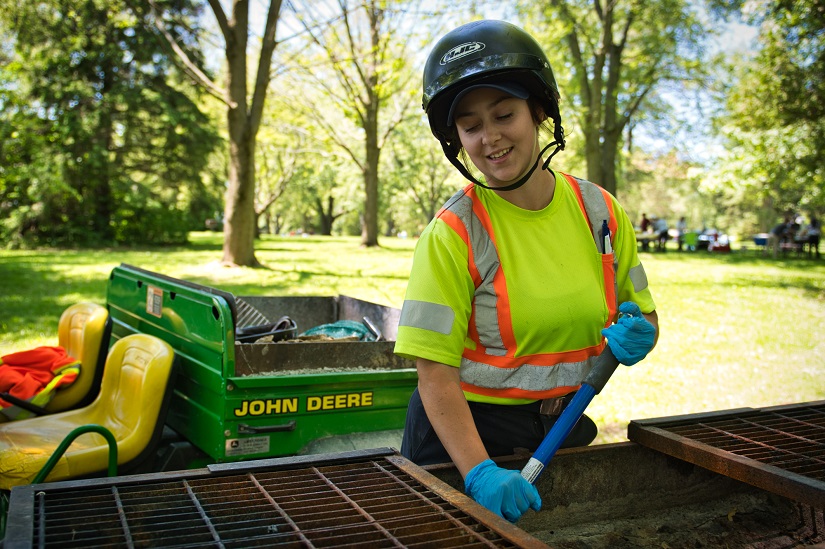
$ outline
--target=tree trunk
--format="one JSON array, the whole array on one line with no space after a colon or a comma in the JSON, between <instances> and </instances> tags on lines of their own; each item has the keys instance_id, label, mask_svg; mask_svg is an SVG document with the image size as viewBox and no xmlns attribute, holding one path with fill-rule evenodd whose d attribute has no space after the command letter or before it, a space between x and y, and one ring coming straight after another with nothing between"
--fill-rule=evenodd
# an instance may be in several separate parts
<instances>
[{"instance_id":1,"label":"tree trunk","mask_svg":"<svg viewBox=\"0 0 825 549\"><path fill-rule=\"evenodd\" d=\"M277 44L275 40L277 23L282 0L271 0L260 45L260 53L251 102L247 95L247 50L249 30L249 0L233 0L231 4L231 17L227 17L220 0L208 0L225 40L227 79L225 92L222 98L227 104L227 117L229 144L229 184L225 194L223 262L227 264L246 266L260 266L254 254L257 218L255 207L255 158L256 138L265 104L267 86L270 81L270 68L272 56ZM159 25L170 44L189 69L191 74L213 94L217 94L218 86L207 77L177 46L159 19Z\"/></svg>"},{"instance_id":2,"label":"tree trunk","mask_svg":"<svg viewBox=\"0 0 825 549\"><path fill-rule=\"evenodd\" d=\"M327 199L327 207L325 208L320 198L316 198L316 207L319 217L319 234L327 236L331 236L332 226L335 220L335 216L333 212L334 208L334 198L330 195Z\"/></svg>"},{"instance_id":3,"label":"tree trunk","mask_svg":"<svg viewBox=\"0 0 825 549\"><path fill-rule=\"evenodd\" d=\"M212 93L227 103L227 117L229 140L229 184L225 194L223 262L231 265L260 266L253 251L257 228L257 214L255 210L255 166L254 159L257 136L266 100L267 89L271 79L270 69L272 57L276 46L276 31L282 0L270 0L263 34L260 41L260 51L251 101L247 98L247 53L248 37L252 34L249 28L250 0L231 0L231 17L227 17L222 0L208 0L224 38L227 73L226 87L224 92L199 68L177 44L175 39L165 27L162 17L156 15L156 25L164 35L169 45L188 69L187 73ZM162 12L153 0L147 0L154 11Z\"/></svg>"},{"instance_id":4,"label":"tree trunk","mask_svg":"<svg viewBox=\"0 0 825 549\"><path fill-rule=\"evenodd\" d=\"M366 161L364 169L365 198L361 245L367 247L378 246L378 170L380 155L380 149L378 145L378 99L374 93L370 93L372 101L366 108L365 132L366 140Z\"/></svg>"},{"instance_id":5,"label":"tree trunk","mask_svg":"<svg viewBox=\"0 0 825 549\"><path fill-rule=\"evenodd\" d=\"M584 109L582 123L585 140L585 155L588 180L600 185L615 196L617 183L617 162L623 129L627 119L619 107L618 96L621 81L622 55L632 16L626 22L618 44L614 43L614 33L613 28L615 3L609 2L602 7L600 3L594 3L601 23L599 41L592 53L592 66L588 66L588 62L581 49L581 40L566 2L559 0L554 0L553 4L571 25L572 30L566 37L576 78L579 83L579 96Z\"/></svg>"},{"instance_id":6,"label":"tree trunk","mask_svg":"<svg viewBox=\"0 0 825 549\"><path fill-rule=\"evenodd\" d=\"M225 33L227 68L227 94L229 101L227 116L229 143L229 183L225 195L223 263L244 266L259 266L254 251L255 228L256 218L254 206L255 172L254 163L255 135L250 126L247 106L247 44L248 20L247 7L238 2L234 7L232 20L227 23L229 32Z\"/></svg>"},{"instance_id":7,"label":"tree trunk","mask_svg":"<svg viewBox=\"0 0 825 549\"><path fill-rule=\"evenodd\" d=\"M99 69L101 77L99 92L104 99L94 108L97 112L86 111L86 120L95 120L97 125L91 140L89 149L78 155L89 154L84 168L80 170L81 200L89 220L89 226L98 243L110 244L114 237L112 225L113 207L111 178L110 153L113 149L112 143L114 130L112 113L113 103L109 98L114 82L116 70L112 58L104 57L100 62ZM111 39L111 30L106 37Z\"/></svg>"},{"instance_id":8,"label":"tree trunk","mask_svg":"<svg viewBox=\"0 0 825 549\"><path fill-rule=\"evenodd\" d=\"M620 145L619 136L612 133L605 136L602 156L603 162L600 185L606 190L615 196L617 188L617 165Z\"/></svg>"},{"instance_id":9,"label":"tree trunk","mask_svg":"<svg viewBox=\"0 0 825 549\"><path fill-rule=\"evenodd\" d=\"M598 121L593 122L589 120L583 131L585 135L585 154L587 170L587 179L592 182L600 185L602 181L602 154ZM586 115L590 118L590 111Z\"/></svg>"},{"instance_id":10,"label":"tree trunk","mask_svg":"<svg viewBox=\"0 0 825 549\"><path fill-rule=\"evenodd\" d=\"M90 195L83 200L92 205L90 209L92 229L101 243L110 243L114 237L112 225L113 207L109 153L112 149L112 118L107 104L101 109L97 139L92 153L91 163L92 167L91 187L86 189Z\"/></svg>"},{"instance_id":11,"label":"tree trunk","mask_svg":"<svg viewBox=\"0 0 825 549\"><path fill-rule=\"evenodd\" d=\"M228 264L250 266L258 266L254 251L255 227L254 192L254 138L248 134L242 110L236 107L229 109L228 119L230 142L229 183L225 196L223 262Z\"/></svg>"},{"instance_id":12,"label":"tree trunk","mask_svg":"<svg viewBox=\"0 0 825 549\"><path fill-rule=\"evenodd\" d=\"M229 183L225 196L223 262L231 265L258 266L254 251L255 225L254 197L252 191L254 187L254 145L253 140L243 134L243 122L232 116L230 108L229 122L230 132L230 150Z\"/></svg>"}]
</instances>

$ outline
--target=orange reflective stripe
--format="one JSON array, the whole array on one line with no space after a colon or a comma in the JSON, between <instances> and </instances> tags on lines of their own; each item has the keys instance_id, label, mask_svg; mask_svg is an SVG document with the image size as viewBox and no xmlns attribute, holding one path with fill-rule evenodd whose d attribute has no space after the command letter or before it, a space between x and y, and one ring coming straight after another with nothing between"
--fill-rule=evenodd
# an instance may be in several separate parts
<instances>
[{"instance_id":1,"label":"orange reflective stripe","mask_svg":"<svg viewBox=\"0 0 825 549\"><path fill-rule=\"evenodd\" d=\"M615 214L613 201L609 193L605 189L598 187L602 194L609 212L609 218L608 225L610 230L611 238L611 243L613 243L618 229L618 221Z\"/></svg>"},{"instance_id":2,"label":"orange reflective stripe","mask_svg":"<svg viewBox=\"0 0 825 549\"><path fill-rule=\"evenodd\" d=\"M551 366L527 363L517 367L500 367L487 361L476 361L463 357L461 361L460 380L469 389L470 387L484 390L484 395L495 396L495 392L505 392L513 398L545 398L547 393L562 387L571 387L578 386L591 370L597 357L591 356L583 360L566 362Z\"/></svg>"},{"instance_id":3,"label":"orange reflective stripe","mask_svg":"<svg viewBox=\"0 0 825 549\"><path fill-rule=\"evenodd\" d=\"M586 182L600 191L608 214L608 226L611 236L611 243L614 241L616 232L618 228L618 222L615 216L612 199L609 193L601 187L592 183ZM589 222L591 226L594 226L589 217L587 208L579 181L574 177L565 173L561 173L568 181L573 189L581 210L585 218ZM595 226L600 226L600 220L595 220L599 222ZM594 238L599 235L594 234Z\"/></svg>"},{"instance_id":4,"label":"orange reflective stripe","mask_svg":"<svg viewBox=\"0 0 825 549\"><path fill-rule=\"evenodd\" d=\"M609 327L618 313L618 300L616 278L617 261L614 254L607 255L602 257L605 282L606 303L608 307L609 313L605 327ZM601 192L609 213L608 226L610 230L611 240L611 244L614 244L618 228L618 221L615 214L613 202L609 193L599 185L597 187Z\"/></svg>"},{"instance_id":5,"label":"orange reflective stripe","mask_svg":"<svg viewBox=\"0 0 825 549\"><path fill-rule=\"evenodd\" d=\"M476 308L474 300L471 304L471 312L470 317L468 321L468 332L467 337L476 344L476 349L484 349L480 342L480 339L476 325Z\"/></svg>"},{"instance_id":6,"label":"orange reflective stripe","mask_svg":"<svg viewBox=\"0 0 825 549\"><path fill-rule=\"evenodd\" d=\"M608 327L616 316L618 311L618 300L615 274L617 267L617 261L614 254L603 254L601 258L604 282L606 304L608 308L608 316L604 327ZM608 227L610 231L611 244L614 244L618 228L618 224L611 195L604 188L589 182L585 182L599 190L607 212ZM590 220L579 181L571 175L563 173L573 189L581 209L593 232L598 225L598 220ZM597 249L601 249L598 241L599 233L593 234Z\"/></svg>"},{"instance_id":7,"label":"orange reflective stripe","mask_svg":"<svg viewBox=\"0 0 825 549\"><path fill-rule=\"evenodd\" d=\"M613 254L602 255L602 267L604 275L605 298L608 309L608 314L605 323L605 327L609 327L612 323L617 313L617 290L615 272L615 260Z\"/></svg>"},{"instance_id":8,"label":"orange reflective stripe","mask_svg":"<svg viewBox=\"0 0 825 549\"><path fill-rule=\"evenodd\" d=\"M475 349L466 348L462 354L461 383L465 391L491 397L527 399L553 398L575 390L605 346L604 337L598 344L582 349L517 357L517 346L507 285L490 216L479 199L474 185L469 185L453 197L438 215L462 239L468 250L468 268L475 287L468 327L467 338L475 344ZM597 251L602 251L603 244L599 238L603 220L607 220L611 233L611 241L615 241L618 224L610 194L596 185L562 173L574 192L584 221L589 227ZM617 292L615 276L616 259L614 254L601 254L605 296L608 313L605 327L615 318ZM480 311L483 318L477 318Z\"/></svg>"}]
</instances>

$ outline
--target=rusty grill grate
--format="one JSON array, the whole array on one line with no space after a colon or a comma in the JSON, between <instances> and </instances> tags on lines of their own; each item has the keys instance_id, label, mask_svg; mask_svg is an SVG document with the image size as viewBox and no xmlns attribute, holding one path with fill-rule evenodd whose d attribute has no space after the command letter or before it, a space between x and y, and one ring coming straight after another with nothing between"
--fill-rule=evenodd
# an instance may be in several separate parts
<instances>
[{"instance_id":1,"label":"rusty grill grate","mask_svg":"<svg viewBox=\"0 0 825 549\"><path fill-rule=\"evenodd\" d=\"M13 489L5 547L263 547L477 547L524 547L545 546L530 536L494 516L477 517L488 512L397 454L326 464L306 464L304 460L287 458L220 466L207 471L183 472L170 479L170 473L55 483ZM261 468L264 462L276 465Z\"/></svg>"},{"instance_id":2,"label":"rusty grill grate","mask_svg":"<svg viewBox=\"0 0 825 549\"><path fill-rule=\"evenodd\" d=\"M743 409L646 420L632 420L628 428L629 440L780 495L821 509L825 508L825 400L763 409Z\"/></svg>"}]
</instances>

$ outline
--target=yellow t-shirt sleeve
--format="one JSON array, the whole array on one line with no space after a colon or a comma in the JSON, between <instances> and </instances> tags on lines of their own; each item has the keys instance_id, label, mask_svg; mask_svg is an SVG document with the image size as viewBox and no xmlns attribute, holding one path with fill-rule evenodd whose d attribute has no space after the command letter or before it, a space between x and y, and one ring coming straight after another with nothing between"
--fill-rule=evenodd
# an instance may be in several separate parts
<instances>
[{"instance_id":1,"label":"yellow t-shirt sleeve","mask_svg":"<svg viewBox=\"0 0 825 549\"><path fill-rule=\"evenodd\" d=\"M412 268L402 311L394 353L407 358L422 358L458 367L461 361L469 322L474 285L468 267L468 252L466 244L444 221L435 218L421 236L416 246Z\"/></svg>"}]
</instances>

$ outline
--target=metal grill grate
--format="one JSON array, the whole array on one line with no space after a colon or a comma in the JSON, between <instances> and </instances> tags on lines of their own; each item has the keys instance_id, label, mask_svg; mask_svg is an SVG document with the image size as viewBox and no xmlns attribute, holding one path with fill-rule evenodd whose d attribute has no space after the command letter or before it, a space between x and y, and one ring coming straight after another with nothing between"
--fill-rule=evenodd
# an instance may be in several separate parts
<instances>
[{"instance_id":1,"label":"metal grill grate","mask_svg":"<svg viewBox=\"0 0 825 549\"><path fill-rule=\"evenodd\" d=\"M628 438L640 444L780 495L821 509L825 508L825 400L763 409L744 409L647 420L632 420L628 428Z\"/></svg>"},{"instance_id":2,"label":"metal grill grate","mask_svg":"<svg viewBox=\"0 0 825 549\"><path fill-rule=\"evenodd\" d=\"M377 458L346 460L342 463L307 465L299 458L264 461L272 465L262 469L255 462L220 466L211 471L180 472L176 479L167 474L44 484L13 489L5 547L278 547L468 547L544 547L544 544L492 514L398 455Z\"/></svg>"}]
</instances>

